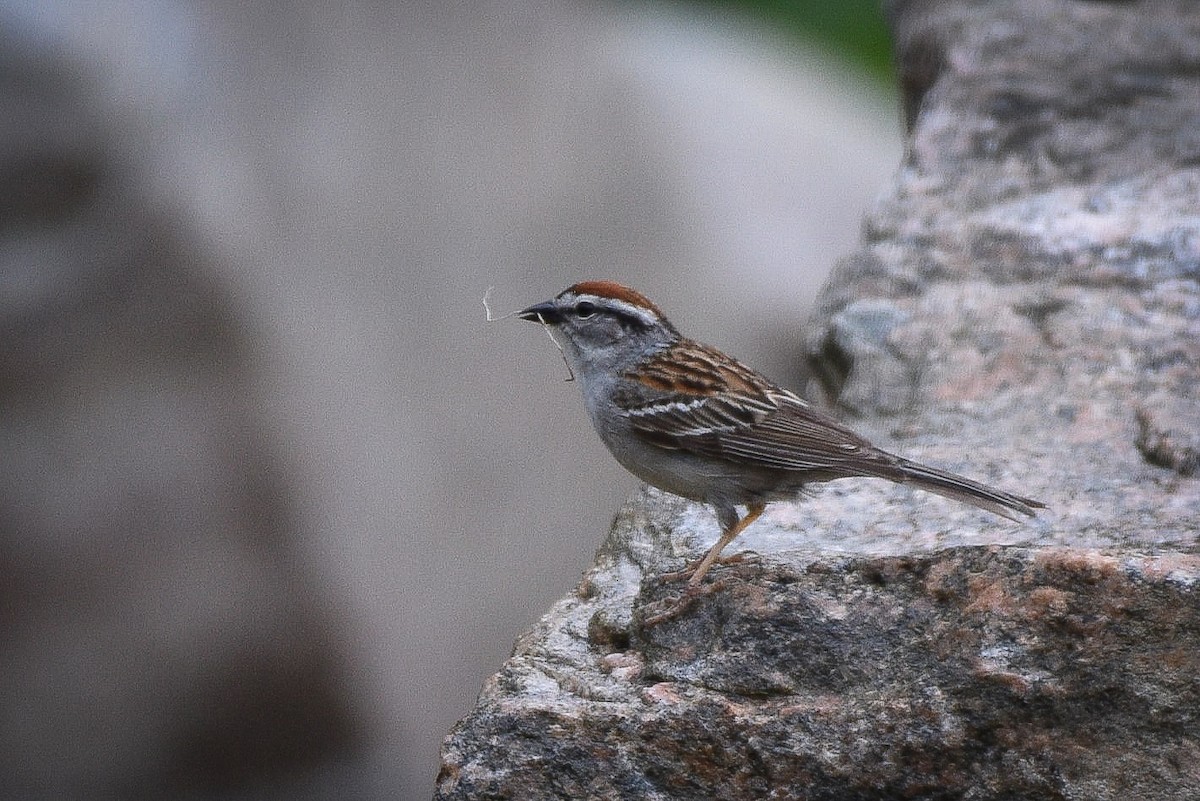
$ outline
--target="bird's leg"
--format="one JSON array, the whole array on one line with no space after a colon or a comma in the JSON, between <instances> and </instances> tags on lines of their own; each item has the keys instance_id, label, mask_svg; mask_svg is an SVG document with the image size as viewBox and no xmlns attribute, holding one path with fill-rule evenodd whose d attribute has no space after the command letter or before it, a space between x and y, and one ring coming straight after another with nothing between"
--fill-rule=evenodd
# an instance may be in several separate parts
<instances>
[{"instance_id":1,"label":"bird's leg","mask_svg":"<svg viewBox=\"0 0 1200 801\"><path fill-rule=\"evenodd\" d=\"M739 534L762 514L765 504L749 504L747 508L747 515L743 518L738 518L736 506L717 507L716 511L722 534L718 542L713 545L704 557L689 562L681 570L657 574L658 581L671 582L689 578L690 589L694 590L699 581L712 566L718 562L725 564L744 560L747 555L740 553L724 557L719 556L720 552Z\"/></svg>"},{"instance_id":2,"label":"bird's leg","mask_svg":"<svg viewBox=\"0 0 1200 801\"><path fill-rule=\"evenodd\" d=\"M719 517L725 525L721 536L694 568L688 567L677 573L660 574L659 581L672 581L690 575L685 593L671 601L657 602L654 607L664 607L662 612L645 616L642 626L651 627L679 616L696 602L699 598L722 588L726 580L718 579L701 588L700 582L713 564L719 561L728 562L744 558L741 554L723 558L718 555L732 540L764 512L765 503L748 504L746 516L738 520L735 510L718 510ZM733 518L729 522L727 515Z\"/></svg>"},{"instance_id":3,"label":"bird's leg","mask_svg":"<svg viewBox=\"0 0 1200 801\"><path fill-rule=\"evenodd\" d=\"M692 573L688 581L689 587L698 585L724 548L763 513L766 505L762 503L752 503L747 505L747 514L724 529L722 534L718 540L710 549Z\"/></svg>"}]
</instances>

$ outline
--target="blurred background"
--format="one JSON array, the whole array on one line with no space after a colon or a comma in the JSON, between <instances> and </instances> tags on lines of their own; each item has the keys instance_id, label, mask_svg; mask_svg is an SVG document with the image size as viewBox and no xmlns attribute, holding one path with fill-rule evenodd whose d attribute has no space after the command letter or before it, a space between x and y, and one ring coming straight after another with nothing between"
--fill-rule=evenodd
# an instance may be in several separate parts
<instances>
[{"instance_id":1,"label":"blurred background","mask_svg":"<svg viewBox=\"0 0 1200 801\"><path fill-rule=\"evenodd\" d=\"M513 319L485 323L482 296L499 315L544 299L581 278L616 278L647 292L686 333L717 343L784 382L800 382L799 330L826 271L858 241L861 217L900 162L901 114L891 86L885 30L874 2L673 3L523 0L465 3L0 0L0 798L423 798L431 796L439 741L506 657L515 637L579 579L633 481L603 452L555 349L538 328Z\"/></svg>"}]
</instances>

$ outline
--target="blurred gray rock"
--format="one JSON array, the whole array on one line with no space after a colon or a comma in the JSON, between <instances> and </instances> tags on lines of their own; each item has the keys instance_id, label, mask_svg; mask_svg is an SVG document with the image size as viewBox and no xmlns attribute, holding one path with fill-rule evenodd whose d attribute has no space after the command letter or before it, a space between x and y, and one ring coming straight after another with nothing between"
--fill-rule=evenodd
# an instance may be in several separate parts
<instances>
[{"instance_id":1,"label":"blurred gray rock","mask_svg":"<svg viewBox=\"0 0 1200 801\"><path fill-rule=\"evenodd\" d=\"M864 246L842 264L823 293L808 341L813 395L823 395L884 446L1043 499L1051 508L1026 528L874 481L825 484L799 503L775 505L729 551L753 550L745 560L716 568L698 598L658 575L700 555L717 533L707 510L648 489L630 501L577 592L554 605L483 689L476 707L445 739L437 798L1188 799L1200 796L1200 641L1200 487L1192 463L1200 377L1200 216L1197 212L1200 87L1200 9L1189 3L911 2L891 7L912 128L907 162L891 194L869 218Z\"/></svg>"},{"instance_id":2,"label":"blurred gray rock","mask_svg":"<svg viewBox=\"0 0 1200 801\"><path fill-rule=\"evenodd\" d=\"M0 796L13 799L158 798L228 793L252 783L281 782L347 758L362 747L363 729L345 687L344 649L336 607L293 542L299 528L289 496L292 478L254 397L244 329L195 239L136 179L135 160L71 62L0 26L0 104L6 109L0 139L0 496Z\"/></svg>"}]
</instances>

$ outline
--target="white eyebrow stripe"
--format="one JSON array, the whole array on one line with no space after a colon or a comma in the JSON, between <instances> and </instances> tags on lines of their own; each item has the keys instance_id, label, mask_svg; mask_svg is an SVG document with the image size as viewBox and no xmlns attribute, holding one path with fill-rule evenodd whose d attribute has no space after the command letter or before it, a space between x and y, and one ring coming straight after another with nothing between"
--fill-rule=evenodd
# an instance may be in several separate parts
<instances>
[{"instance_id":1,"label":"white eyebrow stripe","mask_svg":"<svg viewBox=\"0 0 1200 801\"><path fill-rule=\"evenodd\" d=\"M647 325L652 325L659 321L658 315L643 306L627 302L613 297L586 294L577 296L577 298L591 301L600 305L608 305L620 312L637 318Z\"/></svg>"}]
</instances>

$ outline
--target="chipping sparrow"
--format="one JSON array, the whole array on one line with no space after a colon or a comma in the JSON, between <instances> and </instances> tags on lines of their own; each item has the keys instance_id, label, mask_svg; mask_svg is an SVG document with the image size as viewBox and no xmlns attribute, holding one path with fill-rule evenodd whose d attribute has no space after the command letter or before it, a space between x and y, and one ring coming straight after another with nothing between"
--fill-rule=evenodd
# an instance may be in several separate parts
<instances>
[{"instance_id":1,"label":"chipping sparrow","mask_svg":"<svg viewBox=\"0 0 1200 801\"><path fill-rule=\"evenodd\" d=\"M552 299L520 311L519 317L551 327L563 336L556 339L581 388L588 411L599 436L621 465L645 482L679 496L709 504L715 510L722 534L692 572L688 584L698 584L726 545L763 513L767 503L795 498L806 484L850 477L875 477L912 485L1016 520L1014 512L1033 517L1043 503L986 486L973 480L886 453L794 394L716 349L683 337L648 298L616 282L591 281L576 284ZM738 505L746 506L747 513L739 518Z\"/></svg>"}]
</instances>

